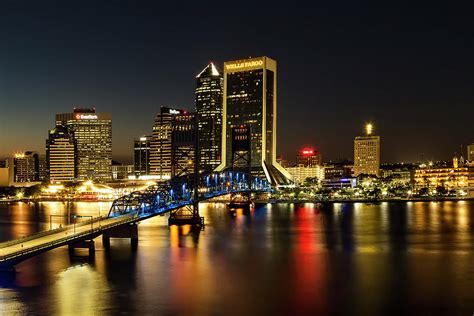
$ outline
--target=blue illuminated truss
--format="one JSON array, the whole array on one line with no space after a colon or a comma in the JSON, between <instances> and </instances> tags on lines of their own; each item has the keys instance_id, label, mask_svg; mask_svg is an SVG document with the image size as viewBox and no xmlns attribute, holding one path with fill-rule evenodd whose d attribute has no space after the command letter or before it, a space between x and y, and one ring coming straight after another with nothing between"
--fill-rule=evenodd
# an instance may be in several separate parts
<instances>
[{"instance_id":1,"label":"blue illuminated truss","mask_svg":"<svg viewBox=\"0 0 474 316\"><path fill-rule=\"evenodd\" d=\"M142 191L136 191L115 200L112 205L109 212L108 217L115 217L132 214L136 216L143 217L164 213L183 207L192 205L196 202L207 200L215 197L231 193L256 192L272 192L272 186L265 180L245 173L228 171L229 172L215 173L201 176L197 186L194 185L194 180L189 177L185 177L175 178L165 184L151 186ZM195 186L197 190L197 200L195 198Z\"/></svg>"}]
</instances>

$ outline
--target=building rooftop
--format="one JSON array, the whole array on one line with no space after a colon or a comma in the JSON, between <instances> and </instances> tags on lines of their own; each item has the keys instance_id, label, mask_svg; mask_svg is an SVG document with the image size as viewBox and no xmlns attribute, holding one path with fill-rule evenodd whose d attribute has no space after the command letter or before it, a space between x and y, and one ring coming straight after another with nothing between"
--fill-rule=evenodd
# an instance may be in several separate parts
<instances>
[{"instance_id":1,"label":"building rooftop","mask_svg":"<svg viewBox=\"0 0 474 316\"><path fill-rule=\"evenodd\" d=\"M219 76L220 74L219 72L213 63L212 62L206 66L196 77L197 78L199 78L204 75L209 76Z\"/></svg>"}]
</instances>

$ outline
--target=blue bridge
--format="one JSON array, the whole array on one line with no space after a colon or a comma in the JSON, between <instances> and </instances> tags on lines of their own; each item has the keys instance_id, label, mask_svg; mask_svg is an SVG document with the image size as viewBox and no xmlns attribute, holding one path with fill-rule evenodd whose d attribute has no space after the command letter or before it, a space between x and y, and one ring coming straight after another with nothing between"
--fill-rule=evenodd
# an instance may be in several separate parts
<instances>
[{"instance_id":1,"label":"blue bridge","mask_svg":"<svg viewBox=\"0 0 474 316\"><path fill-rule=\"evenodd\" d=\"M203 227L204 220L199 213L199 202L225 195L238 196L246 196L249 204L251 192L272 192L272 186L265 180L240 172L230 172L216 173L198 177L177 177L162 185L151 186L142 191L137 191L119 198L113 202L107 217L99 217L77 224L47 231L23 238L6 242L0 244L0 270L14 270L15 265L27 259L55 248L68 245L70 254L77 248L89 248L89 254L93 257L95 250L94 239L102 235L104 247L110 247L110 238L130 238L134 248L138 242L138 232L137 223L143 220L166 213L170 214L169 225L192 225L199 228Z\"/></svg>"}]
</instances>

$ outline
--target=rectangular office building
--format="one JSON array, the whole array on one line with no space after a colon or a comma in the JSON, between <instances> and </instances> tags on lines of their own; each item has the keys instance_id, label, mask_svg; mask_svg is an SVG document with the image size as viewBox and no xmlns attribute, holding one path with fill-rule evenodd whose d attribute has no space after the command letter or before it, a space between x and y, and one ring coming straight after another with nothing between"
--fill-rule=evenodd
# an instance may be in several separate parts
<instances>
[{"instance_id":1,"label":"rectangular office building","mask_svg":"<svg viewBox=\"0 0 474 316\"><path fill-rule=\"evenodd\" d=\"M69 131L73 133L77 144L77 176L78 180L92 180L107 181L112 179L112 173L111 169L112 161L112 117L110 113L97 113L95 108L82 109L76 107L72 113L56 114L56 126L65 126Z\"/></svg>"},{"instance_id":2,"label":"rectangular office building","mask_svg":"<svg viewBox=\"0 0 474 316\"><path fill-rule=\"evenodd\" d=\"M225 62L224 67L223 118L222 164L216 170L222 170L231 168L232 152L232 129L241 125L250 127L251 157L251 174L266 179L274 185L286 185L291 184L291 175L276 162L276 115L277 105L276 101L277 93L277 65L276 61L267 57L260 57L248 59Z\"/></svg>"}]
</instances>

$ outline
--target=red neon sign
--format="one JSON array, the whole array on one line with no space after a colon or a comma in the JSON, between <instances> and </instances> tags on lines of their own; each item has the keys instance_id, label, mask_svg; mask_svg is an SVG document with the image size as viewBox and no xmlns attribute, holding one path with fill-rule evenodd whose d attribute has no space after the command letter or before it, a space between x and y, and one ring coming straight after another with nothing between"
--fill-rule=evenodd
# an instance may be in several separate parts
<instances>
[{"instance_id":1,"label":"red neon sign","mask_svg":"<svg viewBox=\"0 0 474 316\"><path fill-rule=\"evenodd\" d=\"M301 152L302 155L313 155L314 153L314 149L310 148L304 148L306 149L302 149Z\"/></svg>"}]
</instances>

